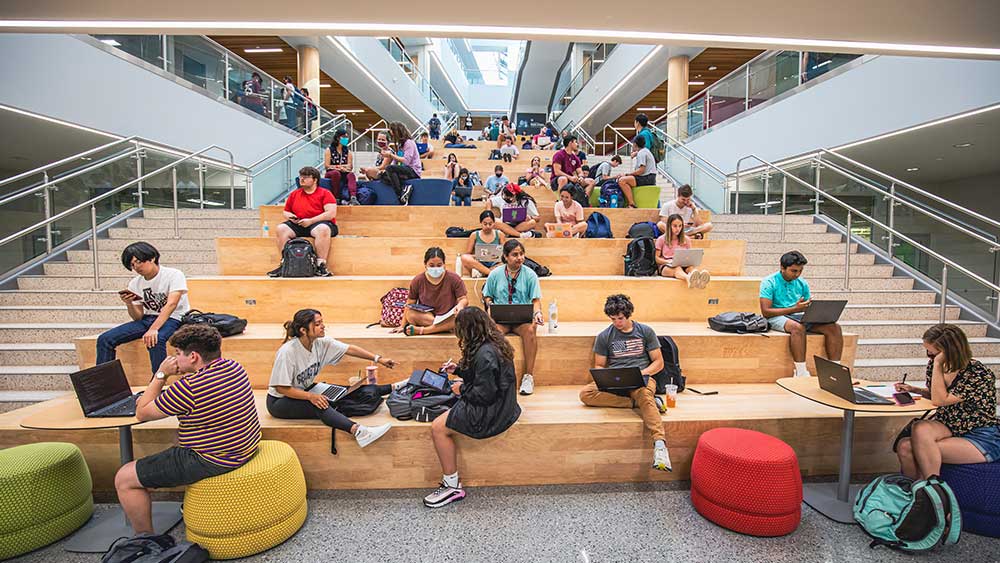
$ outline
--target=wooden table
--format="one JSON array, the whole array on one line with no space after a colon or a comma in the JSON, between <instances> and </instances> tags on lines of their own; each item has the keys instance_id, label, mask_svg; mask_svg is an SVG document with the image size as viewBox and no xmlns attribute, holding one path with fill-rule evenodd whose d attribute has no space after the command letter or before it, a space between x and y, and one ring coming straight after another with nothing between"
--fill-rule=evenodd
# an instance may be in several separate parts
<instances>
[{"instance_id":1,"label":"wooden table","mask_svg":"<svg viewBox=\"0 0 1000 563\"><path fill-rule=\"evenodd\" d=\"M46 430L91 430L117 428L119 433L120 464L125 465L133 460L133 444L131 427L143 423L135 417L86 418L75 395L70 395L50 401L46 409L23 419L20 424L23 428ZM115 540L121 537L131 537L135 535L121 507L116 507L88 523L74 534L64 546L67 551L85 553L104 553ZM180 502L153 502L152 513L155 534L162 534L174 527L182 518ZM133 388L136 392L142 388Z\"/></svg>"},{"instance_id":2,"label":"wooden table","mask_svg":"<svg viewBox=\"0 0 1000 563\"><path fill-rule=\"evenodd\" d=\"M895 404L889 405L856 404L820 388L817 377L788 377L779 379L776 383L784 389L804 398L829 407L842 410L843 416L838 483L808 483L803 485L803 499L805 503L828 518L841 523L851 524L855 522L853 515L853 502L861 485L850 486L850 481L854 432L855 412L890 414L921 412L936 409L930 401L922 397L916 398L913 405L900 406ZM886 382L876 382L861 380L855 380L856 385L864 386L875 385L886 385Z\"/></svg>"}]
</instances>

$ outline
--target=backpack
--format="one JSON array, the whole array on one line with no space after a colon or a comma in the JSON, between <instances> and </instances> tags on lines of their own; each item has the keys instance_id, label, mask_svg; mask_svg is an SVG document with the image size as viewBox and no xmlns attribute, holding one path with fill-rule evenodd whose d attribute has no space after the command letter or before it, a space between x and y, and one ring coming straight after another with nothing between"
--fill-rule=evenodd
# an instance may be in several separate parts
<instances>
[{"instance_id":1,"label":"backpack","mask_svg":"<svg viewBox=\"0 0 1000 563\"><path fill-rule=\"evenodd\" d=\"M590 207L590 202L585 189L578 184L570 182L566 186L570 191L571 196L573 200L579 203L582 207L586 208Z\"/></svg>"},{"instance_id":2,"label":"backpack","mask_svg":"<svg viewBox=\"0 0 1000 563\"><path fill-rule=\"evenodd\" d=\"M391 415L398 420L408 420L412 419L418 422L430 422L448 410L458 401L458 397L449 389L446 393L433 388L408 383L399 388L392 391L386 401L386 405Z\"/></svg>"},{"instance_id":3,"label":"backpack","mask_svg":"<svg viewBox=\"0 0 1000 563\"><path fill-rule=\"evenodd\" d=\"M248 321L230 314L205 313L195 309L190 309L181 319L181 325L192 324L207 324L218 330L222 337L226 337L241 334L245 331Z\"/></svg>"},{"instance_id":4,"label":"backpack","mask_svg":"<svg viewBox=\"0 0 1000 563\"><path fill-rule=\"evenodd\" d=\"M657 394L662 394L666 392L665 386L669 384L676 385L679 392L684 391L686 384L686 378L683 374L679 362L679 351L673 339L668 336L658 336L660 348L664 364L664 369L658 374L656 374Z\"/></svg>"},{"instance_id":5,"label":"backpack","mask_svg":"<svg viewBox=\"0 0 1000 563\"><path fill-rule=\"evenodd\" d=\"M624 275L632 277L654 276L657 272L657 265L655 259L655 252L656 252L654 239L646 237L631 240L628 244L624 257Z\"/></svg>"},{"instance_id":6,"label":"backpack","mask_svg":"<svg viewBox=\"0 0 1000 563\"><path fill-rule=\"evenodd\" d=\"M628 231L627 238L640 238L647 237L655 239L661 235L660 231L656 223L648 221L643 222L638 222L633 224Z\"/></svg>"},{"instance_id":7,"label":"backpack","mask_svg":"<svg viewBox=\"0 0 1000 563\"><path fill-rule=\"evenodd\" d=\"M282 256L279 277L290 278L312 277L316 275L318 257L312 244L304 238L296 238L287 242L282 252Z\"/></svg>"},{"instance_id":8,"label":"backpack","mask_svg":"<svg viewBox=\"0 0 1000 563\"><path fill-rule=\"evenodd\" d=\"M453 226L447 228L445 232L445 236L449 238L468 238L474 233L480 230L478 229L473 229L469 230L461 228L462 227Z\"/></svg>"},{"instance_id":9,"label":"backpack","mask_svg":"<svg viewBox=\"0 0 1000 563\"><path fill-rule=\"evenodd\" d=\"M720 332L733 332L741 334L748 333L761 333L769 331L769 325L767 319L757 313L726 312L707 319L711 329Z\"/></svg>"},{"instance_id":10,"label":"backpack","mask_svg":"<svg viewBox=\"0 0 1000 563\"><path fill-rule=\"evenodd\" d=\"M611 229L610 221L606 216L599 212L593 212L587 219L587 229L585 233L585 238L614 238Z\"/></svg>"},{"instance_id":11,"label":"backpack","mask_svg":"<svg viewBox=\"0 0 1000 563\"><path fill-rule=\"evenodd\" d=\"M376 411L382 404L383 398L379 393L376 385L362 385L353 392L337 401L336 408L343 415L349 417L357 417L370 415Z\"/></svg>"},{"instance_id":12,"label":"backpack","mask_svg":"<svg viewBox=\"0 0 1000 563\"><path fill-rule=\"evenodd\" d=\"M869 536L873 538L870 547L881 545L909 552L927 552L939 546L956 544L959 540L962 524L961 514L958 503L950 487L937 476L915 481L899 473L877 477L857 494L853 510L854 517Z\"/></svg>"},{"instance_id":13,"label":"backpack","mask_svg":"<svg viewBox=\"0 0 1000 563\"><path fill-rule=\"evenodd\" d=\"M357 196L358 202L362 205L374 205L376 201L375 191L366 185L360 185L357 190Z\"/></svg>"},{"instance_id":14,"label":"backpack","mask_svg":"<svg viewBox=\"0 0 1000 563\"><path fill-rule=\"evenodd\" d=\"M369 324L366 328L378 325L385 327L399 327L402 321L404 307L398 304L403 303L407 300L409 293L408 288L393 288L379 299L382 307L381 316L379 322Z\"/></svg>"},{"instance_id":15,"label":"backpack","mask_svg":"<svg viewBox=\"0 0 1000 563\"><path fill-rule=\"evenodd\" d=\"M488 158L488 160L500 160L501 158L501 153L499 149L493 149L490 154Z\"/></svg>"},{"instance_id":16,"label":"backpack","mask_svg":"<svg viewBox=\"0 0 1000 563\"><path fill-rule=\"evenodd\" d=\"M626 201L623 192L617 182L617 180L608 180L603 182L600 189L600 207L611 207L612 197L614 195L619 206L624 206Z\"/></svg>"},{"instance_id":17,"label":"backpack","mask_svg":"<svg viewBox=\"0 0 1000 563\"><path fill-rule=\"evenodd\" d=\"M484 185L477 170L469 173L470 184L473 186L479 186Z\"/></svg>"},{"instance_id":18,"label":"backpack","mask_svg":"<svg viewBox=\"0 0 1000 563\"><path fill-rule=\"evenodd\" d=\"M534 271L537 277L547 277L552 275L550 270L546 267L541 265L535 261L530 258L526 257L524 261L524 265Z\"/></svg>"},{"instance_id":19,"label":"backpack","mask_svg":"<svg viewBox=\"0 0 1000 563\"><path fill-rule=\"evenodd\" d=\"M646 147L652 154L657 163L661 162L665 157L665 147L662 139L651 130L650 129L648 138L652 141L649 146Z\"/></svg>"},{"instance_id":20,"label":"backpack","mask_svg":"<svg viewBox=\"0 0 1000 563\"><path fill-rule=\"evenodd\" d=\"M166 550L161 553L142 556L134 560L134 563L200 563L209 561L210 557L209 553L206 549L195 543L185 542L180 542L173 547Z\"/></svg>"},{"instance_id":21,"label":"backpack","mask_svg":"<svg viewBox=\"0 0 1000 563\"><path fill-rule=\"evenodd\" d=\"M167 534L157 535L144 534L131 538L122 537L112 543L108 550L101 558L101 563L133 563L141 558L158 556L175 547L176 542L173 537Z\"/></svg>"}]
</instances>

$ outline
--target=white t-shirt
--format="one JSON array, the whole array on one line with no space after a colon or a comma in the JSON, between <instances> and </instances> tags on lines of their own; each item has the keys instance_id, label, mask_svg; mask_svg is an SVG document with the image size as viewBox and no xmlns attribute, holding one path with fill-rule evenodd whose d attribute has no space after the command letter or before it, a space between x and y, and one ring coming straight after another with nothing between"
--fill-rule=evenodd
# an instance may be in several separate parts
<instances>
[{"instance_id":1,"label":"white t-shirt","mask_svg":"<svg viewBox=\"0 0 1000 563\"><path fill-rule=\"evenodd\" d=\"M509 203L505 200L503 198L501 194L491 196L490 201L497 212L498 219L500 219L502 214L502 210L508 207L522 207L517 202ZM533 201L528 201L526 207L527 214L528 218L536 218L540 216L536 205Z\"/></svg>"},{"instance_id":2,"label":"white t-shirt","mask_svg":"<svg viewBox=\"0 0 1000 563\"><path fill-rule=\"evenodd\" d=\"M659 216L665 218L677 213L679 215L683 218L685 225L694 223L695 209L691 207L678 207L676 199L667 202L662 206L659 212Z\"/></svg>"},{"instance_id":3,"label":"white t-shirt","mask_svg":"<svg viewBox=\"0 0 1000 563\"><path fill-rule=\"evenodd\" d=\"M655 174L656 172L656 164L655 159L649 149L643 148L638 151L636 156L633 160L633 170L637 172L641 166L646 165L642 175Z\"/></svg>"},{"instance_id":4,"label":"white t-shirt","mask_svg":"<svg viewBox=\"0 0 1000 563\"><path fill-rule=\"evenodd\" d=\"M509 154L514 157L518 156L519 152L516 146L510 145L504 145L499 149L502 154Z\"/></svg>"},{"instance_id":5,"label":"white t-shirt","mask_svg":"<svg viewBox=\"0 0 1000 563\"><path fill-rule=\"evenodd\" d=\"M190 306L187 294L188 290L184 274L178 269L161 266L156 276L150 280L146 280L143 276L137 274L128 284L128 290L139 296L143 306L143 315L159 315L161 311L166 305L169 294L176 291L182 292L180 301L170 317L179 321L190 310Z\"/></svg>"},{"instance_id":6,"label":"white t-shirt","mask_svg":"<svg viewBox=\"0 0 1000 563\"><path fill-rule=\"evenodd\" d=\"M329 337L323 337L314 341L311 350L306 350L298 338L294 338L283 344L278 350L274 362L268 390L269 395L279 398L284 397L274 387L279 386L286 386L303 390L312 385L316 376L325 365L336 365L344 356L348 349L348 345Z\"/></svg>"}]
</instances>

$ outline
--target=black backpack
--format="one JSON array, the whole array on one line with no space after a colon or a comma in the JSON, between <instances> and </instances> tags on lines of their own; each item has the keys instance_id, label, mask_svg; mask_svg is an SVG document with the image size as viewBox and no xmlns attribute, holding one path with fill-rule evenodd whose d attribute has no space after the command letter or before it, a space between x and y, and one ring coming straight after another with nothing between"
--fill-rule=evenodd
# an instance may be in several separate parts
<instances>
[{"instance_id":1,"label":"black backpack","mask_svg":"<svg viewBox=\"0 0 1000 563\"><path fill-rule=\"evenodd\" d=\"M648 221L643 222L638 222L633 224L630 228L627 234L627 238L644 238L642 237L656 238L660 236L659 228L657 227L656 223Z\"/></svg>"},{"instance_id":2,"label":"black backpack","mask_svg":"<svg viewBox=\"0 0 1000 563\"><path fill-rule=\"evenodd\" d=\"M209 552L198 544L187 542L175 542L172 536L164 535L143 535L131 538L121 538L114 542L106 553L102 556L101 563L201 563L209 560Z\"/></svg>"},{"instance_id":3,"label":"black backpack","mask_svg":"<svg viewBox=\"0 0 1000 563\"><path fill-rule=\"evenodd\" d=\"M467 238L476 232L480 229L473 229L469 230L461 228L462 227L453 226L447 228L445 232L445 236L449 238Z\"/></svg>"},{"instance_id":4,"label":"black backpack","mask_svg":"<svg viewBox=\"0 0 1000 563\"><path fill-rule=\"evenodd\" d=\"M317 271L318 257L312 244L304 238L296 238L287 242L283 250L279 277L290 278L312 277L316 275Z\"/></svg>"},{"instance_id":5,"label":"black backpack","mask_svg":"<svg viewBox=\"0 0 1000 563\"><path fill-rule=\"evenodd\" d=\"M376 411L381 405L383 401L383 397L379 393L377 385L362 385L353 392L337 401L336 405L336 409L342 414L349 417L357 417L370 415Z\"/></svg>"},{"instance_id":6,"label":"black backpack","mask_svg":"<svg viewBox=\"0 0 1000 563\"><path fill-rule=\"evenodd\" d=\"M245 331L248 321L230 314L206 313L193 309L184 314L181 320L182 325L189 324L207 324L218 330L222 337L226 337L241 334Z\"/></svg>"},{"instance_id":7,"label":"black backpack","mask_svg":"<svg viewBox=\"0 0 1000 563\"><path fill-rule=\"evenodd\" d=\"M583 207L586 208L590 207L589 199L584 188L578 184L572 182L567 184L568 189L569 188L572 199L577 202Z\"/></svg>"},{"instance_id":8,"label":"black backpack","mask_svg":"<svg viewBox=\"0 0 1000 563\"><path fill-rule=\"evenodd\" d=\"M653 238L646 237L631 240L628 245L624 257L624 275L633 277L652 276L656 275L657 271L657 267L655 259L655 243Z\"/></svg>"},{"instance_id":9,"label":"black backpack","mask_svg":"<svg viewBox=\"0 0 1000 563\"><path fill-rule=\"evenodd\" d=\"M657 390L657 394L661 394L665 393L665 386L669 384L677 385L678 392L684 391L686 384L686 378L682 373L681 367L679 361L679 351L673 339L668 336L658 336L660 348L664 363L664 370L656 375Z\"/></svg>"},{"instance_id":10,"label":"black backpack","mask_svg":"<svg viewBox=\"0 0 1000 563\"><path fill-rule=\"evenodd\" d=\"M769 331L769 325L767 319L760 315L755 313L731 312L726 312L707 319L711 329L719 332L748 333L762 333Z\"/></svg>"},{"instance_id":11,"label":"black backpack","mask_svg":"<svg viewBox=\"0 0 1000 563\"><path fill-rule=\"evenodd\" d=\"M552 275L551 271L546 267L541 265L535 261L529 258L525 258L524 265L534 271L538 278L547 277Z\"/></svg>"}]
</instances>

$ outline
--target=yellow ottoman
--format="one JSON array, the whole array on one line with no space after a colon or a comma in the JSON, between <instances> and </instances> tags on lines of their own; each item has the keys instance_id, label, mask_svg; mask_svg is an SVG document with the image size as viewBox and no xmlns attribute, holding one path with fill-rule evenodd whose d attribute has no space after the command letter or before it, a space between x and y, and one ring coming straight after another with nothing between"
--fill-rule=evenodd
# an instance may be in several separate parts
<instances>
[{"instance_id":1,"label":"yellow ottoman","mask_svg":"<svg viewBox=\"0 0 1000 563\"><path fill-rule=\"evenodd\" d=\"M188 541L197 543L208 550L213 559L232 559L256 554L278 545L292 536L304 523L307 513L306 486L303 471L294 450L282 441L260 441L257 455L243 466L228 473L200 481L188 487L183 504L183 513Z\"/></svg>"},{"instance_id":2,"label":"yellow ottoman","mask_svg":"<svg viewBox=\"0 0 1000 563\"><path fill-rule=\"evenodd\" d=\"M658 186L638 186L633 189L633 197L638 208L659 208L659 199L662 188Z\"/></svg>"}]
</instances>

